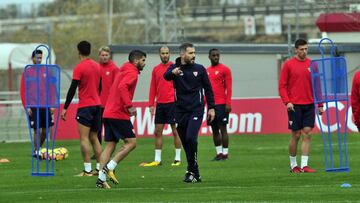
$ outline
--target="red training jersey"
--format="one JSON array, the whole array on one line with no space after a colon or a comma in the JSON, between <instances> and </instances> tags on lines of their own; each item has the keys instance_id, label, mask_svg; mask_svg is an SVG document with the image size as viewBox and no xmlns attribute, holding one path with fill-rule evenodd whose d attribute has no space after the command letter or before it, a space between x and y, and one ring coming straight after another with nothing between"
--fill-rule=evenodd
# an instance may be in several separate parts
<instances>
[{"instance_id":1,"label":"red training jersey","mask_svg":"<svg viewBox=\"0 0 360 203\"><path fill-rule=\"evenodd\" d=\"M109 60L109 62L105 64L99 64L100 66L102 82L101 89L100 98L102 106L103 107L105 106L112 84L119 69L118 68L115 63L111 60Z\"/></svg>"},{"instance_id":2,"label":"red training jersey","mask_svg":"<svg viewBox=\"0 0 360 203\"><path fill-rule=\"evenodd\" d=\"M96 106L101 105L101 103L99 95L99 90L100 78L101 76L99 64L91 59L84 59L77 65L75 67L73 71L73 80L79 80L80 82L78 88L78 93L79 101L78 108L80 108L90 106Z\"/></svg>"},{"instance_id":3,"label":"red training jersey","mask_svg":"<svg viewBox=\"0 0 360 203\"><path fill-rule=\"evenodd\" d=\"M154 67L153 71L152 72L152 76L150 85L149 98L149 106L154 106L155 104L155 97L156 99L156 103L169 103L174 102L174 89L172 81L166 81L163 76L169 66L173 64L171 61L166 64L161 63Z\"/></svg>"},{"instance_id":4,"label":"red training jersey","mask_svg":"<svg viewBox=\"0 0 360 203\"><path fill-rule=\"evenodd\" d=\"M360 128L360 71L356 72L353 78L352 84L351 95L351 101L352 111L354 119L354 122L357 127Z\"/></svg>"},{"instance_id":5,"label":"red training jersey","mask_svg":"<svg viewBox=\"0 0 360 203\"><path fill-rule=\"evenodd\" d=\"M232 88L232 78L231 71L228 67L223 64L219 63L218 65L208 67L207 70L208 75L214 94L215 101L215 105L224 104L231 106Z\"/></svg>"},{"instance_id":6,"label":"red training jersey","mask_svg":"<svg viewBox=\"0 0 360 203\"><path fill-rule=\"evenodd\" d=\"M133 107L132 101L137 83L139 71L136 66L128 62L123 64L115 78L115 80L110 90L110 91L103 115L104 118L110 118L124 120L130 120L130 114L128 108Z\"/></svg>"},{"instance_id":7,"label":"red training jersey","mask_svg":"<svg viewBox=\"0 0 360 203\"><path fill-rule=\"evenodd\" d=\"M279 82L279 88L278 86L280 96L282 100L285 105L290 102L294 104L310 104L314 103L310 67L311 60L307 57L303 62L295 57L293 57L285 62L281 71Z\"/></svg>"}]
</instances>

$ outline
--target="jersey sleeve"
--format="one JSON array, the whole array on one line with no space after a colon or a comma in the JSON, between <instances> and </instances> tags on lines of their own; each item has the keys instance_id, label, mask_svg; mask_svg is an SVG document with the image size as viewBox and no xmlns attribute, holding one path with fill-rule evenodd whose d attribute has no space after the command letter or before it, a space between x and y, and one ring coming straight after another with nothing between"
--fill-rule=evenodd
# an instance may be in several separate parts
<instances>
[{"instance_id":1,"label":"jersey sleeve","mask_svg":"<svg viewBox=\"0 0 360 203\"><path fill-rule=\"evenodd\" d=\"M203 88L205 92L206 100L208 108L209 109L214 108L215 104L214 95L211 85L206 69L203 67L202 66L203 71L202 82Z\"/></svg>"},{"instance_id":2,"label":"jersey sleeve","mask_svg":"<svg viewBox=\"0 0 360 203\"><path fill-rule=\"evenodd\" d=\"M25 109L26 104L25 95L25 86L24 75L24 71L21 76L20 91L20 96L22 103L22 104Z\"/></svg>"},{"instance_id":3,"label":"jersey sleeve","mask_svg":"<svg viewBox=\"0 0 360 203\"><path fill-rule=\"evenodd\" d=\"M154 106L155 102L156 92L156 74L155 67L152 72L151 82L150 83L149 98L149 106Z\"/></svg>"},{"instance_id":4,"label":"jersey sleeve","mask_svg":"<svg viewBox=\"0 0 360 203\"><path fill-rule=\"evenodd\" d=\"M169 81L174 79L175 77L175 76L172 72L173 69L177 67L175 66L177 65L173 64L171 65L170 65L168 69L166 71L163 76L165 80Z\"/></svg>"},{"instance_id":5,"label":"jersey sleeve","mask_svg":"<svg viewBox=\"0 0 360 203\"><path fill-rule=\"evenodd\" d=\"M314 78L314 84L315 96L314 100L316 99L317 101L322 100L323 100L322 97L321 81L319 76L318 76ZM313 64L312 62L312 71L315 73L319 73L319 70L318 65L315 61ZM318 107L323 107L323 103L318 103Z\"/></svg>"},{"instance_id":6,"label":"jersey sleeve","mask_svg":"<svg viewBox=\"0 0 360 203\"><path fill-rule=\"evenodd\" d=\"M79 80L80 82L81 78L81 72L79 66L78 65L76 66L75 67L73 71L73 78L71 79L75 80Z\"/></svg>"},{"instance_id":7,"label":"jersey sleeve","mask_svg":"<svg viewBox=\"0 0 360 203\"><path fill-rule=\"evenodd\" d=\"M129 108L133 106L132 101L130 90L130 88L136 85L137 79L137 75L136 73L132 73L127 75L127 79L120 82L118 86L120 97L123 102L125 108Z\"/></svg>"},{"instance_id":8,"label":"jersey sleeve","mask_svg":"<svg viewBox=\"0 0 360 203\"><path fill-rule=\"evenodd\" d=\"M224 73L225 82L226 96L226 103L227 105L231 106L232 89L232 77L231 70L227 67L226 66Z\"/></svg>"},{"instance_id":9,"label":"jersey sleeve","mask_svg":"<svg viewBox=\"0 0 360 203\"><path fill-rule=\"evenodd\" d=\"M285 62L282 69L280 75L279 84L278 91L279 89L279 94L282 100L285 105L290 102L290 100L288 94L287 87L288 89L289 72L288 64L289 63Z\"/></svg>"},{"instance_id":10,"label":"jersey sleeve","mask_svg":"<svg viewBox=\"0 0 360 203\"><path fill-rule=\"evenodd\" d=\"M114 81L116 77L117 73L118 74L120 70L119 68L115 66L112 71L112 75L111 73L112 77L112 81Z\"/></svg>"},{"instance_id":11,"label":"jersey sleeve","mask_svg":"<svg viewBox=\"0 0 360 203\"><path fill-rule=\"evenodd\" d=\"M357 72L354 77L353 79L351 93L351 101L352 111L354 119L355 124L359 129L360 125L360 87L360 80L359 75L360 77L360 72Z\"/></svg>"}]
</instances>

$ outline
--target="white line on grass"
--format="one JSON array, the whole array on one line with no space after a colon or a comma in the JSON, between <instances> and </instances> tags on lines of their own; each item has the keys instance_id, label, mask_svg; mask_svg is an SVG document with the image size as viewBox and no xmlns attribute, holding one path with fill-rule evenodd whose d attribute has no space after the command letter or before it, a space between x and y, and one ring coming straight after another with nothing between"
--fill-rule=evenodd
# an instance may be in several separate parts
<instances>
[{"instance_id":1,"label":"white line on grass","mask_svg":"<svg viewBox=\"0 0 360 203\"><path fill-rule=\"evenodd\" d=\"M290 186L289 185L283 186L267 186L269 185L263 186L209 186L201 187L200 183L196 183L192 185L190 184L187 185L195 187L191 187L171 188L154 188L138 187L130 188L114 187L109 190L122 191L147 190L153 190L170 191L175 190L173 191L186 190L200 190L217 189L215 190L222 189L240 189L273 188L291 188L289 189L296 188L315 188L313 187L320 188L331 188L335 186L333 185L312 185ZM67 193L68 192L89 191L99 190L110 191L108 190L100 189L95 187L93 188L83 188L61 189L57 189L53 188L48 190L49 189L32 190L22 191L18 191L10 192L12 191L7 191L7 193L14 194L21 194L46 193L63 192ZM356 184L352 184L352 186L356 186ZM339 189L341 189L340 187L339 185Z\"/></svg>"},{"instance_id":2,"label":"white line on grass","mask_svg":"<svg viewBox=\"0 0 360 203\"><path fill-rule=\"evenodd\" d=\"M284 149L288 149L288 146L261 146L259 147L253 147L254 150L275 150ZM323 144L317 144L315 143L311 145L313 149L315 148L319 148L323 147ZM352 143L347 143L347 147L349 145L359 145L360 143L360 142L350 142ZM338 144L337 143L333 143L332 146L338 146ZM328 148L328 145L327 146Z\"/></svg>"}]
</instances>

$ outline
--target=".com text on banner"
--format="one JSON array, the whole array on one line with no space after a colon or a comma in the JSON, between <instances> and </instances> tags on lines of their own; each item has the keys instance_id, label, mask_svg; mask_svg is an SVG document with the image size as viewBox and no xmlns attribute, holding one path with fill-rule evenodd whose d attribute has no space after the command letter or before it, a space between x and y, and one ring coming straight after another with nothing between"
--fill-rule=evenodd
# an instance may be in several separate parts
<instances>
[{"instance_id":1,"label":".com text on banner","mask_svg":"<svg viewBox=\"0 0 360 203\"><path fill-rule=\"evenodd\" d=\"M233 134L289 134L287 112L284 104L282 103L280 98L248 98L244 99L232 99L232 111L229 116L228 133ZM147 102L133 102L137 110L137 117L132 117L131 121L133 122L135 134L139 137L153 136L155 128L154 123L154 118L150 113ZM67 112L68 118L66 122L60 120L57 139L78 139L79 137L77 130L76 121L74 118L76 113L76 105L71 105ZM349 131L357 131L357 128L353 122L352 118L351 107L346 109L345 103L338 103L337 107L341 121L343 122L339 125L345 125L345 121L346 111L348 111L348 120L347 127ZM205 115L200 131L200 135L207 135L211 134L210 127L207 126L205 120L206 116ZM328 107L331 117L335 117L336 107L335 103L329 103ZM335 122L330 121L329 128L332 132L337 130L337 126ZM164 135L171 135L171 129L169 126L165 126L164 131ZM314 132L319 132L319 121L316 119ZM322 127L328 129L327 121L322 117Z\"/></svg>"}]
</instances>

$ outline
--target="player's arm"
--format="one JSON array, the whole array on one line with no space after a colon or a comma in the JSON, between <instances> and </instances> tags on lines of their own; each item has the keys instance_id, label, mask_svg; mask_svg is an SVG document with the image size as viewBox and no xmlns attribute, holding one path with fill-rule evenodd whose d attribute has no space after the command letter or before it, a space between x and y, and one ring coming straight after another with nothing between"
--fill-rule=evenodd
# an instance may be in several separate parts
<instances>
[{"instance_id":1,"label":"player's arm","mask_svg":"<svg viewBox=\"0 0 360 203\"><path fill-rule=\"evenodd\" d=\"M289 76L289 69L287 63L288 62L285 62L281 71L280 75L279 84L278 88L279 94L283 102L286 106L289 111L291 110L294 111L294 107L290 100L287 92Z\"/></svg>"},{"instance_id":2,"label":"player's arm","mask_svg":"<svg viewBox=\"0 0 360 203\"><path fill-rule=\"evenodd\" d=\"M316 99L317 101L322 100L322 96L321 83L320 77L315 77L314 82L315 96L314 100ZM318 108L318 112L321 116L324 111L323 108L323 103L321 102L317 104ZM315 62L316 63L312 63L312 71L315 73L319 73L318 66L319 65Z\"/></svg>"},{"instance_id":3,"label":"player's arm","mask_svg":"<svg viewBox=\"0 0 360 203\"><path fill-rule=\"evenodd\" d=\"M156 93L156 80L155 69L153 69L152 74L151 82L150 82L149 99L149 106L151 114L154 115L154 109Z\"/></svg>"},{"instance_id":4,"label":"player's arm","mask_svg":"<svg viewBox=\"0 0 360 203\"><path fill-rule=\"evenodd\" d=\"M99 88L99 96L101 94L102 88L102 77L100 77Z\"/></svg>"},{"instance_id":5,"label":"player's arm","mask_svg":"<svg viewBox=\"0 0 360 203\"><path fill-rule=\"evenodd\" d=\"M232 89L232 77L231 70L228 68L226 68L224 72L225 80L226 96L226 112L231 112L231 105Z\"/></svg>"},{"instance_id":6,"label":"player's arm","mask_svg":"<svg viewBox=\"0 0 360 203\"><path fill-rule=\"evenodd\" d=\"M179 67L175 67L177 66L174 64L170 66L169 67L166 72L165 72L163 76L165 80L169 81L174 79L177 75L177 74L180 75L180 72L178 71L181 71Z\"/></svg>"},{"instance_id":7,"label":"player's arm","mask_svg":"<svg viewBox=\"0 0 360 203\"><path fill-rule=\"evenodd\" d=\"M25 103L26 105L25 100L25 83L24 78L24 74L23 72L21 76L20 91L20 96L22 103L22 104L25 109Z\"/></svg>"},{"instance_id":8,"label":"player's arm","mask_svg":"<svg viewBox=\"0 0 360 203\"><path fill-rule=\"evenodd\" d=\"M22 103L22 104L24 108L28 113L29 116L32 116L32 112L31 108L29 108L25 109L26 104L25 91L25 83L24 74L23 72L21 77L20 92L20 96Z\"/></svg>"},{"instance_id":9,"label":"player's arm","mask_svg":"<svg viewBox=\"0 0 360 203\"><path fill-rule=\"evenodd\" d=\"M211 122L214 120L215 116L215 109L214 111L215 104L214 95L208 75L205 68L203 67L202 66L203 70L202 79L202 83L206 98L208 108L208 112L207 119L210 123Z\"/></svg>"},{"instance_id":10,"label":"player's arm","mask_svg":"<svg viewBox=\"0 0 360 203\"><path fill-rule=\"evenodd\" d=\"M356 125L358 128L360 132L360 112L360 92L359 87L360 89L359 73L356 73L354 77L352 82L351 97L351 103L355 126Z\"/></svg>"},{"instance_id":11,"label":"player's arm","mask_svg":"<svg viewBox=\"0 0 360 203\"><path fill-rule=\"evenodd\" d=\"M67 93L66 99L63 110L61 114L61 118L64 120L66 120L66 112L76 92L76 90L80 82L81 81L77 80L73 79L69 89Z\"/></svg>"},{"instance_id":12,"label":"player's arm","mask_svg":"<svg viewBox=\"0 0 360 203\"><path fill-rule=\"evenodd\" d=\"M119 90L120 99L121 99L123 103L125 108L128 109L129 112L131 116L136 116L136 110L133 106L133 104L130 95L130 87L132 87L136 85L137 79L137 73L133 74L129 74L128 73L126 81L125 79L120 82L118 86Z\"/></svg>"}]
</instances>

